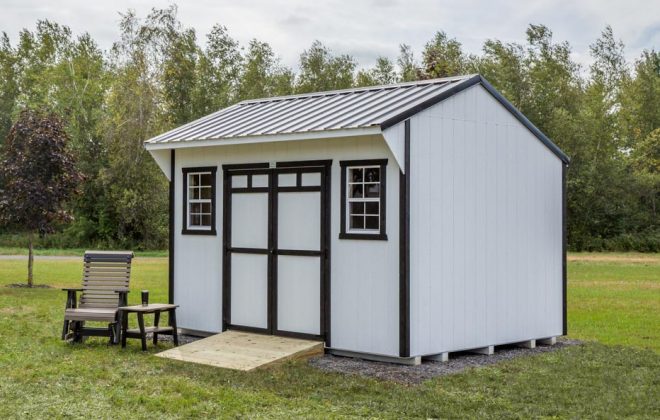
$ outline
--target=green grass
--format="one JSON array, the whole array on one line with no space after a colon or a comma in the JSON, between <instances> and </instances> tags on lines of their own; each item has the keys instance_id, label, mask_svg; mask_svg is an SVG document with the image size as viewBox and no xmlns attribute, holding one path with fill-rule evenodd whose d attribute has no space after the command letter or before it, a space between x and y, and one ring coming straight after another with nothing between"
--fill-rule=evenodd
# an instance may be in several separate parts
<instances>
[{"instance_id":1,"label":"green grass","mask_svg":"<svg viewBox=\"0 0 660 420\"><path fill-rule=\"evenodd\" d=\"M34 248L34 254L38 256L82 256L86 249L78 248L70 248L62 249L52 248L46 249ZM28 255L28 249L24 247L4 247L0 246L0 255ZM153 250L151 251L134 251L136 256L147 257L166 257L168 254L167 250Z\"/></svg>"},{"instance_id":2,"label":"green grass","mask_svg":"<svg viewBox=\"0 0 660 420\"><path fill-rule=\"evenodd\" d=\"M439 418L620 417L656 418L660 416L660 338L657 331L660 324L660 259L656 256L608 254L604 262L601 255L579 254L569 264L569 324L571 337L594 341L555 352L526 357L433 380L414 387L361 378L320 372L301 361L289 362L266 370L242 373L151 357L154 349L142 354L137 340L130 340L127 350L107 345L105 339L91 339L81 345L68 345L59 340L65 294L57 289L16 289L3 286L24 280L25 261L0 259L0 418L49 417L161 418L174 417L332 417ZM166 299L166 258L135 258L131 290L150 289L153 301ZM81 271L79 259L66 260L41 260L36 263L36 283L75 287ZM138 293L132 293L131 302L139 299Z\"/></svg>"}]
</instances>

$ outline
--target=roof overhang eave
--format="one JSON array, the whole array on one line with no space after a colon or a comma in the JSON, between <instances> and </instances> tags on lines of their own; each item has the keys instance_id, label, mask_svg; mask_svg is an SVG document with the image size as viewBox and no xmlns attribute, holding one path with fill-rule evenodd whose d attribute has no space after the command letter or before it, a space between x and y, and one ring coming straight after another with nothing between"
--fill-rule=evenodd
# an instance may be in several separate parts
<instances>
[{"instance_id":1,"label":"roof overhang eave","mask_svg":"<svg viewBox=\"0 0 660 420\"><path fill-rule=\"evenodd\" d=\"M158 143L160 142L151 143L148 141L144 143L147 150L155 150L188 148L237 145L242 144L268 143L272 142L310 140L349 137L377 135L382 134L381 128L378 124L373 126L334 130L292 133L249 136L213 139L195 140L181 140Z\"/></svg>"}]
</instances>

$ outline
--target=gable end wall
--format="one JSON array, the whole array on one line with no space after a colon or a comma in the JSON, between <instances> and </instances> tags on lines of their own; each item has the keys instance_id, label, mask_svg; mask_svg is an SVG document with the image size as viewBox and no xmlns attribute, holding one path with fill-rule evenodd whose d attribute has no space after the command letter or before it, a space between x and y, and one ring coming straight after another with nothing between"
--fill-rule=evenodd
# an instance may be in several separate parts
<instances>
[{"instance_id":1,"label":"gable end wall","mask_svg":"<svg viewBox=\"0 0 660 420\"><path fill-rule=\"evenodd\" d=\"M479 84L411 117L411 356L427 355L562 335L562 161Z\"/></svg>"}]
</instances>

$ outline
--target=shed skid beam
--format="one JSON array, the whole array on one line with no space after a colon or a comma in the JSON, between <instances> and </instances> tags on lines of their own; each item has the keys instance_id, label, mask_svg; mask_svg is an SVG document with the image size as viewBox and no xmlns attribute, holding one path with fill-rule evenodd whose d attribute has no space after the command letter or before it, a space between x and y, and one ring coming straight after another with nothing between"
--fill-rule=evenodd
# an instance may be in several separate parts
<instances>
[{"instance_id":1,"label":"shed skid beam","mask_svg":"<svg viewBox=\"0 0 660 420\"><path fill-rule=\"evenodd\" d=\"M517 343L517 346L520 347L530 349L534 349L536 346L536 340L532 339L534 340L529 340Z\"/></svg>"},{"instance_id":2,"label":"shed skid beam","mask_svg":"<svg viewBox=\"0 0 660 420\"><path fill-rule=\"evenodd\" d=\"M398 364L407 365L421 365L421 356L411 357L406 358L400 357L383 355L364 353L330 348L326 348L326 352L333 355L345 357L359 358L360 359Z\"/></svg>"},{"instance_id":3,"label":"shed skid beam","mask_svg":"<svg viewBox=\"0 0 660 420\"><path fill-rule=\"evenodd\" d=\"M441 362L448 362L449 358L449 354L448 352L444 352L438 354L426 356L423 357L424 360L436 361Z\"/></svg>"},{"instance_id":4,"label":"shed skid beam","mask_svg":"<svg viewBox=\"0 0 660 420\"><path fill-rule=\"evenodd\" d=\"M492 346L487 346L485 347L467 350L468 352L473 353L487 355L493 355L494 353L494 346L490 345Z\"/></svg>"},{"instance_id":5,"label":"shed skid beam","mask_svg":"<svg viewBox=\"0 0 660 420\"><path fill-rule=\"evenodd\" d=\"M538 344L543 345L555 345L556 343L556 337L551 337L547 338L541 339L536 340Z\"/></svg>"}]
</instances>

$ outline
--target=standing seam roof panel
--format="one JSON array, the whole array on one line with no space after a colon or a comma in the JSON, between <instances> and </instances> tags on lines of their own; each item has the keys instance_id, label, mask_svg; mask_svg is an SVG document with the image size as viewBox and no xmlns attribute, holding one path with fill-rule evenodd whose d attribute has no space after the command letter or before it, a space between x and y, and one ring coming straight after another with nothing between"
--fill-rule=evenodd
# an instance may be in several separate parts
<instances>
[{"instance_id":1,"label":"standing seam roof panel","mask_svg":"<svg viewBox=\"0 0 660 420\"><path fill-rule=\"evenodd\" d=\"M331 104L342 98L335 96L328 96L320 100L315 101L315 103L310 105L299 113L295 114L286 115L274 122L275 125L270 127L270 130L275 131L281 132L285 130L278 128L284 125L295 119L304 121L311 114L318 111L318 109ZM255 133L252 131L245 133L250 135Z\"/></svg>"},{"instance_id":2,"label":"standing seam roof panel","mask_svg":"<svg viewBox=\"0 0 660 420\"><path fill-rule=\"evenodd\" d=\"M179 138L174 141L179 141L186 140L187 137L192 137L190 133L197 133L205 127L216 124L218 123L218 118L222 122L225 118L230 118L241 112L240 106L235 104L232 108L228 108L224 110L226 112L221 112L216 118L212 119L207 119L203 121L197 120L198 124L193 124L195 121L186 125L181 127L182 130L177 131L172 134Z\"/></svg>"},{"instance_id":3,"label":"standing seam roof panel","mask_svg":"<svg viewBox=\"0 0 660 420\"><path fill-rule=\"evenodd\" d=\"M219 121L215 124L204 129L195 135L201 139L224 137L225 131L242 124L254 117L268 112L278 105L271 103L267 103L260 107L252 107L244 105L240 105L240 107L242 112L237 116L236 115L232 118L224 121Z\"/></svg>"},{"instance_id":4,"label":"standing seam roof panel","mask_svg":"<svg viewBox=\"0 0 660 420\"><path fill-rule=\"evenodd\" d=\"M368 105L372 106L381 102L387 100L388 95L394 95L398 96L404 94L406 90L384 90L377 92L369 98L356 98L354 102L351 104L339 114L330 114L325 118L320 120L309 128L311 130L321 130L330 129L334 127L343 128L341 122L345 120L352 111Z\"/></svg>"},{"instance_id":5,"label":"standing seam roof panel","mask_svg":"<svg viewBox=\"0 0 660 420\"><path fill-rule=\"evenodd\" d=\"M404 97L399 97L395 104L390 101L376 108L368 110L370 112L363 115L358 115L354 118L346 122L345 124L359 126L361 121L365 123L369 121L379 121L378 116L390 112L394 108L401 110L407 108L409 104L417 101L421 98L427 98L437 94L440 89L438 86L430 85L415 90Z\"/></svg>"}]
</instances>

